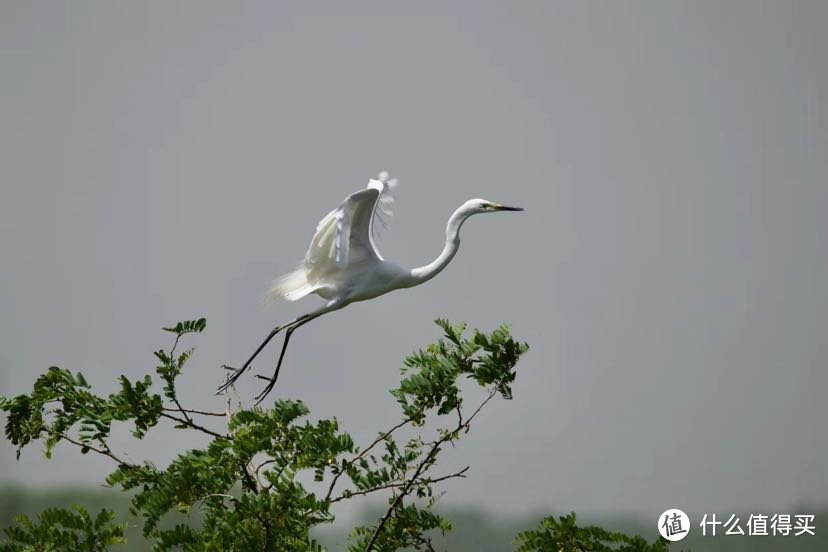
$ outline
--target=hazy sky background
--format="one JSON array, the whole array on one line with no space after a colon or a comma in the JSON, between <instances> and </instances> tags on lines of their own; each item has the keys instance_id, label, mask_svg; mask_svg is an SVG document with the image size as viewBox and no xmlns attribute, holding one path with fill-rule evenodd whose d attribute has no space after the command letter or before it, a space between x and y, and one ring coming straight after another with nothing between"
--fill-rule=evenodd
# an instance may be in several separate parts
<instances>
[{"instance_id":1,"label":"hazy sky background","mask_svg":"<svg viewBox=\"0 0 828 552\"><path fill-rule=\"evenodd\" d=\"M221 408L212 392L223 376L219 364L242 362L273 325L317 306L317 299L261 307L268 282L301 259L319 218L383 168L400 177L396 218L379 246L386 257L411 266L429 262L441 249L446 218L463 201L474 196L527 207L527 213L477 216L464 226L462 250L447 270L425 286L348 307L297 332L280 378L277 396L303 397L317 416L335 416L363 442L396 419L397 407L386 390L397 383L401 357L439 336L432 319L443 316L488 329L506 320L533 349L520 365L514 401L494 403L443 466L473 465L468 478L449 483L446 502L485 505L504 515L535 509L656 513L671 506L713 512L826 501L828 310L828 4L821 2L645 2L390 3L26 2L0 3L0 250L3 257L0 296L0 394L22 394L50 364L84 372L98 389L114 390L117 374L136 378L154 369L153 349L170 345L159 326L205 314L209 331L190 343L199 348L181 384L185 404ZM33 447L16 463L11 445L0 445L0 481L45 485L78 481L99 482L112 463L63 448L50 463ZM134 460L168 461L181 445L198 446L164 429L141 445L117 443ZM250 398L259 387L246 377L240 391ZM259 369L270 370L275 346Z\"/></svg>"}]
</instances>

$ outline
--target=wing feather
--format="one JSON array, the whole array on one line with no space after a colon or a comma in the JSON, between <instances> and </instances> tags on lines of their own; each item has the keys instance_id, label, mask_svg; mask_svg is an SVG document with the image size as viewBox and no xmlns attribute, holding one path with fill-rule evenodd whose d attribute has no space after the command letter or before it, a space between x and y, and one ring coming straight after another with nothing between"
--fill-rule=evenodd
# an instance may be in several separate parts
<instances>
[{"instance_id":1,"label":"wing feather","mask_svg":"<svg viewBox=\"0 0 828 552\"><path fill-rule=\"evenodd\" d=\"M378 175L377 179L373 179L369 182L369 186L379 190L380 194L374 208L369 235L370 241L379 259L383 259L376 246L376 242L378 235L375 222L379 222L381 226L387 230L391 224L389 220L393 215L393 207L395 200L393 193L393 189L398 185L398 179L390 177L389 172L383 171Z\"/></svg>"},{"instance_id":2,"label":"wing feather","mask_svg":"<svg viewBox=\"0 0 828 552\"><path fill-rule=\"evenodd\" d=\"M350 195L335 209L331 211L319 222L303 261L298 269L275 280L268 294L269 298L283 297L289 300L296 300L320 288L334 272L346 270L349 264L384 260L375 246L376 222L388 229L387 218L392 216L394 199L391 190L397 185L397 179L391 179L387 172L383 172L375 179L371 179L367 187Z\"/></svg>"}]
</instances>

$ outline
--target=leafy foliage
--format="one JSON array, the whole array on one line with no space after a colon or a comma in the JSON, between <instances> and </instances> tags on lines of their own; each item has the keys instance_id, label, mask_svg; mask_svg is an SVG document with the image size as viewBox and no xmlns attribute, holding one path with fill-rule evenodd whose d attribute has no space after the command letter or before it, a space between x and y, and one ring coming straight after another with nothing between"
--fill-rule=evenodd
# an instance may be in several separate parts
<instances>
[{"instance_id":1,"label":"leafy foliage","mask_svg":"<svg viewBox=\"0 0 828 552\"><path fill-rule=\"evenodd\" d=\"M433 550L432 537L451 530L451 524L433 510L436 484L465 475L468 467L440 474L433 474L440 452L460 440L483 407L496 396L511 399L516 363L529 346L514 340L505 325L488 334L476 330L467 338L465 325L438 320L445 337L405 359L400 385L390 391L402 409L399 421L364 447L358 447L335 418L309 422L309 409L301 400L277 399L271 408L233 409L227 392L224 411L214 412L183 408L175 386L194 350L175 351L184 336L205 331L207 321L202 317L162 329L175 335L171 349L155 351L158 391L150 374L134 382L121 375L119 391L105 397L94 394L84 376L54 366L36 380L32 393L0 399L0 410L7 412L6 437L17 446L17 454L34 441L42 441L47 458L61 441L111 458L117 465L105 482L131 495L131 513L141 518L143 533L155 550L208 550L321 551L322 547L309 536L312 527L333 521L336 504L369 495L385 494L388 506L374 524L353 529L348 548L352 551ZM21 517L17 526L6 530L8 541L2 550L102 550L123 541L122 526L112 524L112 512L103 512L93 521L82 508L43 511L38 524ZM182 452L166 467L126 461L111 450L109 443L114 421L132 423L132 435L139 440L162 421L170 422L178 429L200 432L211 439L206 447ZM545 532L522 534L527 550L540 550L548 538L556 539L572 528L552 522ZM459 384L460 377L471 380L483 389L482 398L464 396ZM197 522L189 518L175 526L160 523L173 512L200 514ZM609 542L624 542L611 533L597 535ZM476 407L465 409L467 400L474 400Z\"/></svg>"},{"instance_id":2,"label":"leafy foliage","mask_svg":"<svg viewBox=\"0 0 828 552\"><path fill-rule=\"evenodd\" d=\"M8 542L0 545L0 552L100 552L108 550L110 546L124 542L123 531L124 525L113 523L114 513L108 510L103 510L93 519L85 508L75 505L71 509L51 508L45 510L38 515L38 522L33 522L28 516L18 516L17 525L4 530Z\"/></svg>"},{"instance_id":3,"label":"leafy foliage","mask_svg":"<svg viewBox=\"0 0 828 552\"><path fill-rule=\"evenodd\" d=\"M524 532L517 535L516 540L517 552L578 551L607 552L667 552L669 543L664 539L659 539L652 543L648 542L640 536L631 536L594 526L579 527L576 523L576 517L574 513L556 518L551 516L543 519L537 529Z\"/></svg>"}]
</instances>

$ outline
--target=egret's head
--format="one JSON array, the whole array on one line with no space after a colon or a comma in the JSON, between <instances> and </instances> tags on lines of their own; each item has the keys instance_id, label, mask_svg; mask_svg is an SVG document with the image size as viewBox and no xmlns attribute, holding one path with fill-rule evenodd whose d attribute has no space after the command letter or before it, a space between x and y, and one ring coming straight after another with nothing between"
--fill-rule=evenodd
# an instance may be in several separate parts
<instances>
[{"instance_id":1,"label":"egret's head","mask_svg":"<svg viewBox=\"0 0 828 552\"><path fill-rule=\"evenodd\" d=\"M524 209L520 207L514 207L506 206L490 201L483 199L471 199L464 204L464 210L468 212L469 215L481 213L490 213L504 211L523 211Z\"/></svg>"}]
</instances>

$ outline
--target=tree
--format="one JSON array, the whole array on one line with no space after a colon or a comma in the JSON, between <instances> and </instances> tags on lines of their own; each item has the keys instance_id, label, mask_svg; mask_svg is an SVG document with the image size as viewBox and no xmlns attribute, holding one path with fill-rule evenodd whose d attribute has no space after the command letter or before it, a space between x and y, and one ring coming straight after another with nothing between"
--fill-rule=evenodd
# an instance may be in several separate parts
<instances>
[{"instance_id":1,"label":"tree","mask_svg":"<svg viewBox=\"0 0 828 552\"><path fill-rule=\"evenodd\" d=\"M668 552L668 541L660 539L651 544L640 536L629 536L618 532L608 531L602 528L594 526L580 527L576 524L576 517L574 513L556 518L552 516L543 519L540 523L538 528L518 534L516 540L517 552L576 551L607 552Z\"/></svg>"},{"instance_id":2,"label":"tree","mask_svg":"<svg viewBox=\"0 0 828 552\"><path fill-rule=\"evenodd\" d=\"M155 550L206 550L319 551L323 549L310 535L311 528L334 521L336 505L379 494L387 496L387 506L373 525L356 527L350 532L350 551L435 550L434 537L451 529L451 523L434 511L435 489L445 481L466 476L469 467L443 472L436 469L440 452L463 438L482 409L496 396L511 399L516 363L529 347L513 339L505 325L487 334L476 330L466 337L465 326L438 319L444 338L405 358L400 385L390 391L400 406L400 420L360 448L334 418L308 422L309 409L301 400L279 399L269 408L242 408L231 399L231 390L225 391L225 411L217 412L182 407L176 391L176 381L195 350L177 351L183 338L206 330L204 317L162 328L174 336L170 349L155 351L157 383L149 374L134 382L120 375L120 391L106 396L96 395L83 375L53 366L36 380L32 393L0 399L0 408L7 413L5 433L20 454L24 447L40 440L47 459L60 442L110 458L116 466L105 483L131 494L131 512L141 519L143 534ZM117 523L112 512L103 509L94 519L81 507L45 510L35 522L24 516L6 534L3 551L46 550L105 551L124 541L124 522ZM129 422L138 441L161 422L170 422L178 429L203 433L211 440L206 447L183 452L164 469L147 462L133 463L119 456L109 445L113 422ZM558 527L549 517L537 531L519 535L520 550L546 550L547 534L557 535ZM159 522L171 512L199 513L199 519L188 518L170 528ZM459 379L469 378L484 390L474 401L461 391ZM575 548L553 538L554 550L604 550L583 547L584 540L573 541ZM313 483L303 482L302 473L312 474ZM574 514L564 528L571 533ZM217 420L224 420L222 429L215 428ZM581 537L596 532L589 527Z\"/></svg>"}]
</instances>

